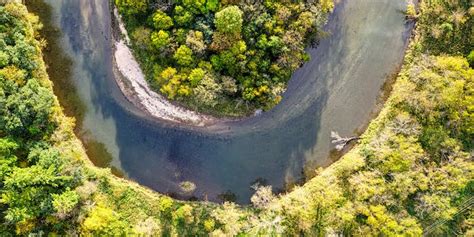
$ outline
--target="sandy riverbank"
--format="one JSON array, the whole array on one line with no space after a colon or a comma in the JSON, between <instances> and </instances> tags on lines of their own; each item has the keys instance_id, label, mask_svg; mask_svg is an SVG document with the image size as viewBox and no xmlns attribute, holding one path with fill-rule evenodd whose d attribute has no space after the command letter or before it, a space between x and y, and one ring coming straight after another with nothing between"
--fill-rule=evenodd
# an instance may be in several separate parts
<instances>
[{"instance_id":1,"label":"sandy riverbank","mask_svg":"<svg viewBox=\"0 0 474 237\"><path fill-rule=\"evenodd\" d=\"M153 117L167 121L198 126L208 126L216 123L219 119L206 115L201 114L173 104L164 97L151 89L146 81L145 76L133 54L129 46L130 42L128 35L117 9L114 9L114 17L118 26L121 36L114 40L114 53L113 57L114 63L114 70L115 78L122 92L130 102L146 112Z\"/></svg>"}]
</instances>

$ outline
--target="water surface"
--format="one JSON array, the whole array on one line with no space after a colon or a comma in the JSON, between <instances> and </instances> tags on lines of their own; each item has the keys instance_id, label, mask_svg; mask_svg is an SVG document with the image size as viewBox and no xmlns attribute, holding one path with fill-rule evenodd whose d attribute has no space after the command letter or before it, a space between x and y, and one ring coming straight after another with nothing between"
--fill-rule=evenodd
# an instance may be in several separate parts
<instances>
[{"instance_id":1,"label":"water surface","mask_svg":"<svg viewBox=\"0 0 474 237\"><path fill-rule=\"evenodd\" d=\"M50 16L62 33L59 44L72 61L71 77L77 93L85 107L80 120L80 134L83 141L90 141L104 148L112 158L110 165L122 170L129 178L160 192L173 193L183 198L194 196L200 199L217 200L220 193L232 192L240 203L247 203L253 191L249 186L256 181L273 186L276 191L302 179L304 167L326 166L335 161L331 156L330 132L334 130L345 136L353 135L367 124L376 108L381 89L389 76L396 72L401 63L411 27L406 23L402 11L405 7L405 0L348 0L338 4L326 27L331 36L322 40L317 49L309 49L312 59L294 74L283 100L278 106L260 116L225 124L226 130L216 133L175 126L148 118L124 98L114 80L112 70L112 40L110 6L106 0L44 0L52 9ZM195 192L188 194L180 193L179 182L190 181L197 185Z\"/></svg>"}]
</instances>

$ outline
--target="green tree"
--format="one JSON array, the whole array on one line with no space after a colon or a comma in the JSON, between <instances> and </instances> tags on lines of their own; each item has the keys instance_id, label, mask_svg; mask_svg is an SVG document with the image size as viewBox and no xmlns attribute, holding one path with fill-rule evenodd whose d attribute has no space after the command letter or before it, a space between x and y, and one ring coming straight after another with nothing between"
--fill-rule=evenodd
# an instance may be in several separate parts
<instances>
[{"instance_id":1,"label":"green tree","mask_svg":"<svg viewBox=\"0 0 474 237\"><path fill-rule=\"evenodd\" d=\"M222 89L223 87L224 92L231 95L236 93L238 90L237 84L235 79L231 77L227 76L223 76L221 79Z\"/></svg>"},{"instance_id":2,"label":"green tree","mask_svg":"<svg viewBox=\"0 0 474 237\"><path fill-rule=\"evenodd\" d=\"M214 22L217 29L220 32L228 34L240 34L242 28L243 20L243 12L236 6L229 6L216 13Z\"/></svg>"},{"instance_id":3,"label":"green tree","mask_svg":"<svg viewBox=\"0 0 474 237\"><path fill-rule=\"evenodd\" d=\"M151 30L147 28L143 27L139 27L133 32L132 37L135 40L135 44L139 47L143 49L147 49L150 47L151 41L150 37L151 33Z\"/></svg>"},{"instance_id":4,"label":"green tree","mask_svg":"<svg viewBox=\"0 0 474 237\"><path fill-rule=\"evenodd\" d=\"M154 47L159 50L161 50L170 44L171 40L168 32L161 30L157 32L156 31L151 33L151 42Z\"/></svg>"},{"instance_id":5,"label":"green tree","mask_svg":"<svg viewBox=\"0 0 474 237\"><path fill-rule=\"evenodd\" d=\"M66 191L60 194L54 194L52 195L53 201L52 200L53 207L57 214L59 218L63 219L70 215L73 210L75 209L79 202L79 196L75 191L67 190Z\"/></svg>"},{"instance_id":6,"label":"green tree","mask_svg":"<svg viewBox=\"0 0 474 237\"><path fill-rule=\"evenodd\" d=\"M0 51L0 67L6 67L4 66L8 65L9 61L9 56L5 53L7 52Z\"/></svg>"},{"instance_id":7,"label":"green tree","mask_svg":"<svg viewBox=\"0 0 474 237\"><path fill-rule=\"evenodd\" d=\"M147 10L148 4L148 0L115 0L116 5L119 7L120 11L128 15L143 13Z\"/></svg>"},{"instance_id":8,"label":"green tree","mask_svg":"<svg viewBox=\"0 0 474 237\"><path fill-rule=\"evenodd\" d=\"M0 106L0 130L6 131L10 134L26 138L31 136L34 137L47 134L54 128L54 123L49 119L52 113L53 113L54 99L52 92L40 85L36 79L29 79L25 86L20 89L18 93L10 96L6 99L6 103Z\"/></svg>"},{"instance_id":9,"label":"green tree","mask_svg":"<svg viewBox=\"0 0 474 237\"><path fill-rule=\"evenodd\" d=\"M200 68L196 68L192 70L189 76L189 80L192 86L194 87L198 85L200 81L204 78L206 72L202 69Z\"/></svg>"},{"instance_id":10,"label":"green tree","mask_svg":"<svg viewBox=\"0 0 474 237\"><path fill-rule=\"evenodd\" d=\"M45 168L42 164L38 164L23 168L17 167L13 168L11 173L6 177L2 188L0 201L8 207L4 212L4 219L13 224L19 228L28 222L30 226L34 227L36 223L31 221L38 220L43 220L47 217L53 214L53 199L52 195L63 190L64 187L72 186L72 176L62 175L63 169L54 165ZM42 163L40 159L38 163ZM27 228L25 231L29 231Z\"/></svg>"},{"instance_id":11,"label":"green tree","mask_svg":"<svg viewBox=\"0 0 474 237\"><path fill-rule=\"evenodd\" d=\"M177 75L177 71L175 68L169 67L168 67L156 76L155 79L158 83L160 85L162 85L170 81Z\"/></svg>"},{"instance_id":12,"label":"green tree","mask_svg":"<svg viewBox=\"0 0 474 237\"><path fill-rule=\"evenodd\" d=\"M4 179L11 173L13 168L17 163L17 158L14 153L19 147L19 145L11 139L7 138L0 138L0 184L3 184Z\"/></svg>"},{"instance_id":13,"label":"green tree","mask_svg":"<svg viewBox=\"0 0 474 237\"><path fill-rule=\"evenodd\" d=\"M176 51L173 57L175 59L176 63L182 66L190 66L194 61L192 50L185 45L181 45Z\"/></svg>"},{"instance_id":14,"label":"green tree","mask_svg":"<svg viewBox=\"0 0 474 237\"><path fill-rule=\"evenodd\" d=\"M188 96L191 94L191 90L187 84L185 84L186 80L188 76L182 73L178 73L176 69L169 67L160 73L160 75L156 78L161 86L160 91L164 94L170 99L174 99L178 96Z\"/></svg>"},{"instance_id":15,"label":"green tree","mask_svg":"<svg viewBox=\"0 0 474 237\"><path fill-rule=\"evenodd\" d=\"M155 29L160 30L166 30L170 28L174 25L173 22L172 18L168 16L165 12L158 10L153 14L152 20L155 28Z\"/></svg>"},{"instance_id":16,"label":"green tree","mask_svg":"<svg viewBox=\"0 0 474 237\"><path fill-rule=\"evenodd\" d=\"M198 86L194 89L194 93L196 97L197 100L206 105L213 107L217 104L217 99L219 95L222 91L222 87L216 82L214 77L211 75L206 75L200 82Z\"/></svg>"},{"instance_id":17,"label":"green tree","mask_svg":"<svg viewBox=\"0 0 474 237\"><path fill-rule=\"evenodd\" d=\"M19 86L23 86L25 83L26 78L27 80L27 74L25 70L22 70L17 67L13 65L10 65L0 69L0 76L9 81L14 83Z\"/></svg>"},{"instance_id":18,"label":"green tree","mask_svg":"<svg viewBox=\"0 0 474 237\"><path fill-rule=\"evenodd\" d=\"M176 6L174 10L174 14L173 18L177 24L177 25L182 26L186 26L191 24L193 19L193 14L189 11L187 10L183 7L179 5L177 6Z\"/></svg>"},{"instance_id":19,"label":"green tree","mask_svg":"<svg viewBox=\"0 0 474 237\"><path fill-rule=\"evenodd\" d=\"M206 3L206 7L208 11L214 12L218 10L219 6L219 0L207 0Z\"/></svg>"},{"instance_id":20,"label":"green tree","mask_svg":"<svg viewBox=\"0 0 474 237\"><path fill-rule=\"evenodd\" d=\"M188 34L186 40L186 45L190 47L194 52L198 53L202 53L205 51L206 47L203 37L203 33L199 31L195 31L191 30Z\"/></svg>"},{"instance_id":21,"label":"green tree","mask_svg":"<svg viewBox=\"0 0 474 237\"><path fill-rule=\"evenodd\" d=\"M127 233L127 225L120 220L119 215L109 208L108 208L100 204L93 208L90 212L88 216L81 225L83 234L93 236L97 235L108 236L125 236Z\"/></svg>"},{"instance_id":22,"label":"green tree","mask_svg":"<svg viewBox=\"0 0 474 237\"><path fill-rule=\"evenodd\" d=\"M183 6L191 11L196 14L201 13L206 13L207 9L206 8L206 0L182 0L182 2Z\"/></svg>"}]
</instances>

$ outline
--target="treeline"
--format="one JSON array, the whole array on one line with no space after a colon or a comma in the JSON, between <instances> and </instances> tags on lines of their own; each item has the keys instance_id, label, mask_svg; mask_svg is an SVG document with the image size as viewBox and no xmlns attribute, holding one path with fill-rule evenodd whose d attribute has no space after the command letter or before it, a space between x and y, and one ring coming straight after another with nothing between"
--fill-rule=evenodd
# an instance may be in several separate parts
<instances>
[{"instance_id":1,"label":"treeline","mask_svg":"<svg viewBox=\"0 0 474 237\"><path fill-rule=\"evenodd\" d=\"M152 0L115 0L116 4L123 16L132 38L136 54L145 70L151 85L170 99L179 101L198 110L220 115L235 115L244 114L256 108L271 108L280 101L281 96L292 73L310 58L304 47L316 42L327 14L333 7L332 0L308 1L228 1L206 0L184 0L174 1L170 4Z\"/></svg>"},{"instance_id":2,"label":"treeline","mask_svg":"<svg viewBox=\"0 0 474 237\"><path fill-rule=\"evenodd\" d=\"M42 58L41 49L45 42L36 41L37 31L41 26L36 16L29 14L24 6L19 4L9 4L0 7L0 196L0 221L0 235L4 236L29 233L35 230L38 225L42 225L53 231L62 228L61 221L66 220L73 209L78 205L79 197L77 193L73 191L81 182L81 176L80 167L76 166L74 157L64 155L64 151L58 148L55 144L58 139L64 139L69 138L58 130L59 126L71 126L71 121L58 117L60 109L52 90L51 83L48 79Z\"/></svg>"}]
</instances>

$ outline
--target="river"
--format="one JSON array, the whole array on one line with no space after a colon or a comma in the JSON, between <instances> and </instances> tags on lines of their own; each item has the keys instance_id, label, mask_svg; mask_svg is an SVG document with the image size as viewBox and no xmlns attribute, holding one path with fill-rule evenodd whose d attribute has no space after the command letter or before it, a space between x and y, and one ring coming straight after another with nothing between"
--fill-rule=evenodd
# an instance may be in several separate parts
<instances>
[{"instance_id":1,"label":"river","mask_svg":"<svg viewBox=\"0 0 474 237\"><path fill-rule=\"evenodd\" d=\"M40 15L43 21L53 26L46 37L51 44L45 56L56 91L67 112L77 118L78 132L95 164L113 167L114 172L160 192L181 198L219 201L223 196L232 197L239 203L248 203L253 191L250 187L254 182L272 186L276 192L286 189L295 183L299 183L317 167L326 167L339 158L340 154L334 153L330 140L330 131L336 131L345 136L352 136L361 132L380 107L386 81L395 74L401 65L412 26L406 23L403 11L406 5L405 0L344 0L338 4L324 29L331 34L322 40L316 49L307 49L313 59L294 73L281 103L272 110L259 116L219 125L225 128L215 132L176 125L150 118L126 100L115 82L113 70L113 46L111 13L108 1L100 0L29 0L28 6ZM186 193L179 188L182 181L190 181L196 185L196 191Z\"/></svg>"}]
</instances>

